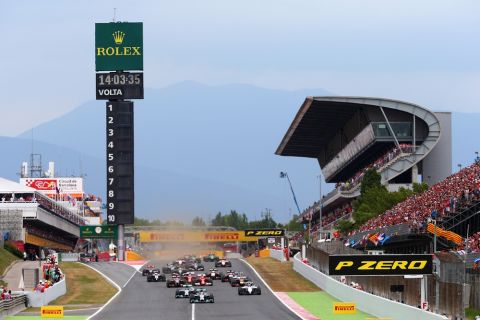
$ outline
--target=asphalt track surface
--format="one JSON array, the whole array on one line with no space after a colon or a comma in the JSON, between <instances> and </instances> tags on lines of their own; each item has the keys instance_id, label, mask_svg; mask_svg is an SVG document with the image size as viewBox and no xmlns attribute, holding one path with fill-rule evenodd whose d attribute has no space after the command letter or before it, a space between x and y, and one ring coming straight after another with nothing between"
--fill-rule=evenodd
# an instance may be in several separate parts
<instances>
[{"instance_id":1,"label":"asphalt track surface","mask_svg":"<svg viewBox=\"0 0 480 320\"><path fill-rule=\"evenodd\" d=\"M208 291L214 294L215 303L191 305L188 299L176 299L174 296L176 288L167 288L165 282L149 283L138 271L131 277L133 268L117 263L96 263L90 265L103 273L114 281L122 288L122 292L108 305L100 312L92 318L96 320L105 319L127 320L136 319L200 320L223 319L236 320L277 319L300 319L296 315L283 305L262 283L248 266L240 260L232 259L232 269L236 271L242 271L262 288L262 296L239 296L236 288L232 288L229 283L223 283L219 280L215 280L213 287L207 287ZM159 267L165 265L168 261L154 261L149 262ZM213 267L213 263L204 263L206 270ZM229 268L217 268L221 271Z\"/></svg>"}]
</instances>

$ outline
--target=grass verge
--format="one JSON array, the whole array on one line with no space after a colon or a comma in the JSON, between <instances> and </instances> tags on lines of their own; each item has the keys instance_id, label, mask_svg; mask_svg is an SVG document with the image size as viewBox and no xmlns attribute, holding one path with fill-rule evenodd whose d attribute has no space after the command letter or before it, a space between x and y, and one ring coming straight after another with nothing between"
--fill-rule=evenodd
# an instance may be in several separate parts
<instances>
[{"instance_id":1,"label":"grass verge","mask_svg":"<svg viewBox=\"0 0 480 320\"><path fill-rule=\"evenodd\" d=\"M333 314L333 303L340 302L325 292L289 292L288 295L300 305L314 315L318 317L322 320L335 320L339 319L358 320L364 320L367 318L376 318L372 316L358 310L357 310L356 314L344 314L346 315Z\"/></svg>"},{"instance_id":2,"label":"grass verge","mask_svg":"<svg viewBox=\"0 0 480 320\"><path fill-rule=\"evenodd\" d=\"M13 261L18 260L20 259L8 251L3 248L0 248L0 275L3 275L6 269Z\"/></svg>"},{"instance_id":3,"label":"grass verge","mask_svg":"<svg viewBox=\"0 0 480 320\"><path fill-rule=\"evenodd\" d=\"M320 289L312 283L293 270L293 262L281 262L269 257L260 258L251 256L246 259L256 270L274 291L281 292L310 292L319 291Z\"/></svg>"},{"instance_id":4,"label":"grass verge","mask_svg":"<svg viewBox=\"0 0 480 320\"><path fill-rule=\"evenodd\" d=\"M10 264L17 260L19 260L19 258L3 248L0 248L0 276L2 276L3 275ZM9 284L4 281L0 279L0 285L2 286L6 286Z\"/></svg>"},{"instance_id":5,"label":"grass verge","mask_svg":"<svg viewBox=\"0 0 480 320\"><path fill-rule=\"evenodd\" d=\"M67 292L66 294L51 302L50 305L96 304L105 304L118 290L113 286L104 278L99 274L93 270L77 262L64 262L59 264L62 271L66 276L67 284Z\"/></svg>"},{"instance_id":6,"label":"grass verge","mask_svg":"<svg viewBox=\"0 0 480 320\"><path fill-rule=\"evenodd\" d=\"M480 311L479 309L467 308L465 310L466 319L469 320L474 320L475 318L475 316L480 315Z\"/></svg>"}]
</instances>

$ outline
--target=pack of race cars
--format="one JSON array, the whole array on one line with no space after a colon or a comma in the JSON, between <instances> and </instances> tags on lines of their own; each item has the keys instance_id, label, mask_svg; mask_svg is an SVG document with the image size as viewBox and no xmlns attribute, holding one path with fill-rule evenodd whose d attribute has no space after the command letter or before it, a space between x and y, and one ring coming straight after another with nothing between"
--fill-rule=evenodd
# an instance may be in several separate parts
<instances>
[{"instance_id":1,"label":"pack of race cars","mask_svg":"<svg viewBox=\"0 0 480 320\"><path fill-rule=\"evenodd\" d=\"M160 270L153 265L148 265L143 268L142 275L147 277L147 282L166 282L166 288L176 288L175 293L175 298L188 298L190 303L214 303L215 300L213 294L208 292L205 287L209 286L213 286L215 280L224 283L228 282L231 287L236 287L238 291L238 295L261 295L261 288L253 283L244 273L229 269L225 271L220 271L216 268L232 267L231 261L217 257L213 253L203 257L204 262L214 262L214 267L205 272L205 267L202 263L202 258L191 255L186 256L169 263ZM171 276L167 279L167 275Z\"/></svg>"}]
</instances>

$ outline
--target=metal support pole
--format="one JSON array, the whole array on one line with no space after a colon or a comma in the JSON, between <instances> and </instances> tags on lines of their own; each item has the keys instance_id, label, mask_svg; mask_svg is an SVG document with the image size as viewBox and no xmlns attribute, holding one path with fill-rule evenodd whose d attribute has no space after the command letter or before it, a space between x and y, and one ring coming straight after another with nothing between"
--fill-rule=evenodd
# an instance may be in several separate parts
<instances>
[{"instance_id":1,"label":"metal support pole","mask_svg":"<svg viewBox=\"0 0 480 320\"><path fill-rule=\"evenodd\" d=\"M121 261L125 261L125 257L124 234L124 225L122 224L120 225L118 225L118 239L117 252L118 260Z\"/></svg>"},{"instance_id":2,"label":"metal support pole","mask_svg":"<svg viewBox=\"0 0 480 320\"><path fill-rule=\"evenodd\" d=\"M437 251L437 219L435 219L434 222L434 237L433 252L436 253Z\"/></svg>"},{"instance_id":3,"label":"metal support pole","mask_svg":"<svg viewBox=\"0 0 480 320\"><path fill-rule=\"evenodd\" d=\"M319 181L319 194L320 198L319 201L320 209L319 207L320 219L319 221L320 225L320 230L324 229L323 228L322 221L322 206L323 208L322 201L322 174L318 175Z\"/></svg>"},{"instance_id":4,"label":"metal support pole","mask_svg":"<svg viewBox=\"0 0 480 320\"><path fill-rule=\"evenodd\" d=\"M412 140L413 152L415 152L416 146L416 117L417 116L413 115L413 127Z\"/></svg>"},{"instance_id":5,"label":"metal support pole","mask_svg":"<svg viewBox=\"0 0 480 320\"><path fill-rule=\"evenodd\" d=\"M396 145L400 150L400 146L395 134L395 133L392 128L388 119L383 109L383 107L380 107L380 109L386 121L388 127L394 139Z\"/></svg>"}]
</instances>

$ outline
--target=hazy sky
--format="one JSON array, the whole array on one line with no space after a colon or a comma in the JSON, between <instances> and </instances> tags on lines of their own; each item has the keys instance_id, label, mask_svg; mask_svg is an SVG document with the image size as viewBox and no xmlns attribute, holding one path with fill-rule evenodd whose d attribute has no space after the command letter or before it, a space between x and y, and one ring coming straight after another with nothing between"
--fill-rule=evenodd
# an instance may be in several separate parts
<instances>
[{"instance_id":1,"label":"hazy sky","mask_svg":"<svg viewBox=\"0 0 480 320\"><path fill-rule=\"evenodd\" d=\"M118 19L122 21L144 21L145 82L148 87L161 87L184 80L194 80L208 84L247 83L265 87L285 89L322 88L341 95L381 96L406 100L437 110L476 112L480 96L480 41L480 1L405 0L393 1L258 0L227 1L223 0L183 1L2 1L0 5L1 51L0 68L1 72L0 83L1 100L0 135L15 135L35 125L65 113L81 103L94 98L94 23L112 21L114 7L118 8Z\"/></svg>"}]
</instances>

